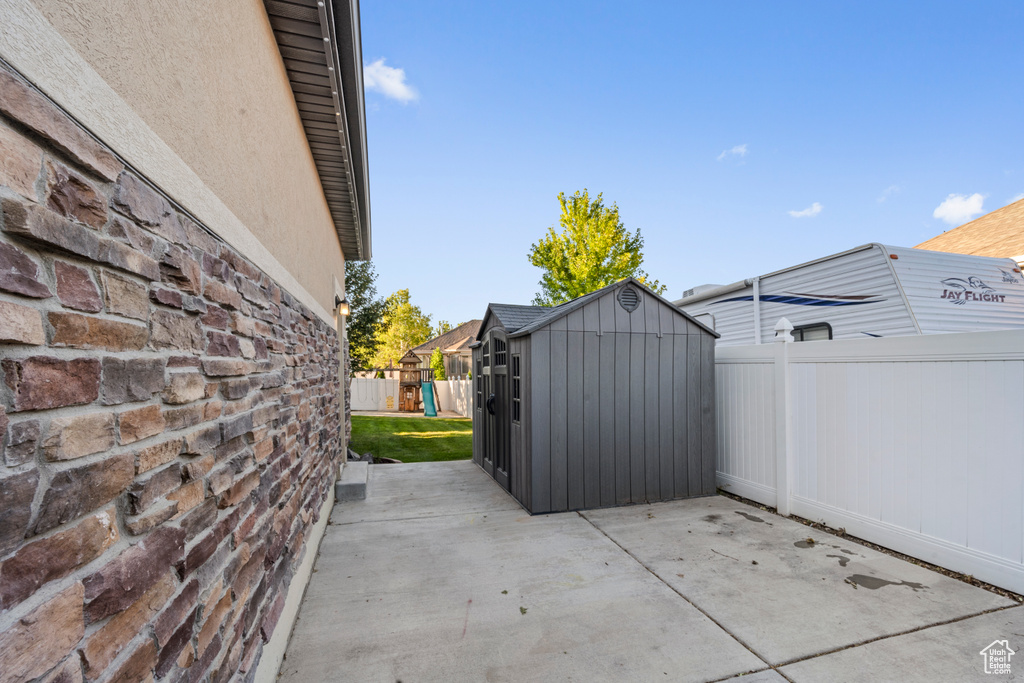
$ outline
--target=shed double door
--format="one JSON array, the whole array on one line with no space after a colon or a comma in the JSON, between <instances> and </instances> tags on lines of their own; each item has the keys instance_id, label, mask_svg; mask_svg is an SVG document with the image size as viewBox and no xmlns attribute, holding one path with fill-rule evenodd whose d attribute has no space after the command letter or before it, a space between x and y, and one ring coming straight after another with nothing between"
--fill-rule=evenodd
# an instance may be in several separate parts
<instances>
[{"instance_id":1,"label":"shed double door","mask_svg":"<svg viewBox=\"0 0 1024 683\"><path fill-rule=\"evenodd\" d=\"M483 467L505 490L510 490L510 413L508 375L508 348L505 334L495 329L488 333L482 349L483 366L482 371L484 404L483 417Z\"/></svg>"}]
</instances>

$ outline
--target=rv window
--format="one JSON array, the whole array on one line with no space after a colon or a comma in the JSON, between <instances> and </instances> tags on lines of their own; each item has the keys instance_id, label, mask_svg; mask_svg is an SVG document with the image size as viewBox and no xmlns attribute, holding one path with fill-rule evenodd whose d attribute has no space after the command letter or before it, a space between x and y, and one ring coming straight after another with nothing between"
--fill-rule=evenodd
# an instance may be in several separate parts
<instances>
[{"instance_id":1,"label":"rv window","mask_svg":"<svg viewBox=\"0 0 1024 683\"><path fill-rule=\"evenodd\" d=\"M795 341L807 341L828 340L832 339L832 327L827 323L818 323L814 324L799 326L793 329L792 334Z\"/></svg>"}]
</instances>

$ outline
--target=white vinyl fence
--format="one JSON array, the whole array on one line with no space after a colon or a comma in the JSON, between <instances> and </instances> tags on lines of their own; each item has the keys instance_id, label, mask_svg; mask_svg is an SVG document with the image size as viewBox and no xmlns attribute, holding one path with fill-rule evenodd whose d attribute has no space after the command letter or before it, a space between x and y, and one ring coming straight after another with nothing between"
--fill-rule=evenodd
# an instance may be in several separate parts
<instances>
[{"instance_id":1,"label":"white vinyl fence","mask_svg":"<svg viewBox=\"0 0 1024 683\"><path fill-rule=\"evenodd\" d=\"M399 379L352 378L351 383L351 411L398 411ZM472 402L472 380L445 380L434 382L439 410L453 411L469 418Z\"/></svg>"},{"instance_id":2,"label":"white vinyl fence","mask_svg":"<svg viewBox=\"0 0 1024 683\"><path fill-rule=\"evenodd\" d=\"M724 490L779 508L780 514L793 514L845 529L850 534L1017 592L1024 592L1024 331L1006 331L798 343L778 341L760 346L721 347L716 350L716 382L719 446L718 483Z\"/></svg>"}]
</instances>

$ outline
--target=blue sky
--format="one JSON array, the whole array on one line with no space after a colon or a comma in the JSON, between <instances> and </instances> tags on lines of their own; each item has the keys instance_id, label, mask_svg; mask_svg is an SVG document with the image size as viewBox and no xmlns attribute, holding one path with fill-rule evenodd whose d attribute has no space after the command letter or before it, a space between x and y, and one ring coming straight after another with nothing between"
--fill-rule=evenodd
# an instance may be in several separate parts
<instances>
[{"instance_id":1,"label":"blue sky","mask_svg":"<svg viewBox=\"0 0 1024 683\"><path fill-rule=\"evenodd\" d=\"M434 318L456 323L482 316L488 302L530 303L541 273L527 262L528 248L558 222L557 194L586 188L617 204L627 230L642 230L646 270L677 299L685 288L704 283L728 283L870 242L909 247L1024 195L1024 41L1024 3L710 2L420 2L361 2L374 250L380 295L408 287L413 301Z\"/></svg>"}]
</instances>

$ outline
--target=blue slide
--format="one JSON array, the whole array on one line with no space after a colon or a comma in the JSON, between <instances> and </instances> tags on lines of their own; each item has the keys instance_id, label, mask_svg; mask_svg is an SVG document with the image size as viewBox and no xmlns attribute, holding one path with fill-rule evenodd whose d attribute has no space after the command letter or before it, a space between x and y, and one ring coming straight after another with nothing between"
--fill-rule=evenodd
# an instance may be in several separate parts
<instances>
[{"instance_id":1,"label":"blue slide","mask_svg":"<svg viewBox=\"0 0 1024 683\"><path fill-rule=\"evenodd\" d=\"M424 415L427 417L436 417L437 415L435 404L434 391L434 387L432 382L421 382L421 388L424 407Z\"/></svg>"}]
</instances>

